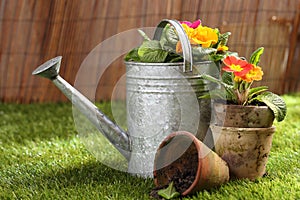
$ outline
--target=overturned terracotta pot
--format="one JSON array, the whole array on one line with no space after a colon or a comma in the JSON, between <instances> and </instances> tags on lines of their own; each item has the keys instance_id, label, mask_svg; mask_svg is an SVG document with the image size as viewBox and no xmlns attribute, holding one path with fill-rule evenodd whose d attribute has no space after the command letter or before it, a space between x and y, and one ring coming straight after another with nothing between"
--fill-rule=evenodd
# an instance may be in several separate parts
<instances>
[{"instance_id":1,"label":"overturned terracotta pot","mask_svg":"<svg viewBox=\"0 0 300 200\"><path fill-rule=\"evenodd\" d=\"M219 186L229 180L229 171L227 163L192 134L188 132L180 131L179 132L175 132L166 137L160 145L155 155L154 170L154 182L157 187L162 187L168 185L173 182L177 192L178 192L183 196L194 193L200 190L213 188Z\"/></svg>"},{"instance_id":2,"label":"overturned terracotta pot","mask_svg":"<svg viewBox=\"0 0 300 200\"><path fill-rule=\"evenodd\" d=\"M272 138L275 131L275 127L263 128L244 128L228 127L214 126L210 126L212 131L214 139L215 147L215 152L224 160L228 163L230 172L230 177L233 177L241 179L246 178L253 180L264 175L268 158L272 143Z\"/></svg>"},{"instance_id":3,"label":"overturned terracotta pot","mask_svg":"<svg viewBox=\"0 0 300 200\"><path fill-rule=\"evenodd\" d=\"M272 126L274 120L274 116L271 110L266 106L252 106L232 105L217 103L215 103L213 107L214 125L222 126L227 127L252 128L267 128Z\"/></svg>"}]
</instances>

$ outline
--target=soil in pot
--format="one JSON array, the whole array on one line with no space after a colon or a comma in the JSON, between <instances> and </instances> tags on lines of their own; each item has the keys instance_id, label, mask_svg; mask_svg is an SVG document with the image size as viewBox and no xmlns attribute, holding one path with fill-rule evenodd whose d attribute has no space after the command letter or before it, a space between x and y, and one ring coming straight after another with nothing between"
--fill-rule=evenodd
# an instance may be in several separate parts
<instances>
[{"instance_id":1,"label":"soil in pot","mask_svg":"<svg viewBox=\"0 0 300 200\"><path fill-rule=\"evenodd\" d=\"M159 186L153 189L151 193L151 196L155 198L159 199L159 194L158 196L157 192L162 189L167 188L172 181L177 192L181 194L185 191L191 186L195 179L197 171L198 165L198 154L195 145L190 145L190 146L186 152L179 158L172 163L172 164L162 168L156 171L156 177L163 177L163 179L168 180L165 185Z\"/></svg>"}]
</instances>

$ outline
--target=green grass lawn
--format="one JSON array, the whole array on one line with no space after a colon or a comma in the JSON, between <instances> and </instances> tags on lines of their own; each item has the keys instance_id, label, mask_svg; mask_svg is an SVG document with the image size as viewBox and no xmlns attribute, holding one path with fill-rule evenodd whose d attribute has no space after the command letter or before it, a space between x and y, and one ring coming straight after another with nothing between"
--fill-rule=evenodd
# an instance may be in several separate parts
<instances>
[{"instance_id":1,"label":"green grass lawn","mask_svg":"<svg viewBox=\"0 0 300 200\"><path fill-rule=\"evenodd\" d=\"M0 104L0 199L121 199L150 199L149 194L154 185L151 179L144 180L110 168L95 159L79 138L73 121L71 104L38 104L28 105ZM231 181L217 189L202 191L185 199L300 199L300 95L285 95L284 97L288 105L288 114L286 120L280 123L275 123L277 130L275 134L267 168L268 175L253 182L246 180ZM110 110L109 104L101 104L102 109Z\"/></svg>"}]
</instances>

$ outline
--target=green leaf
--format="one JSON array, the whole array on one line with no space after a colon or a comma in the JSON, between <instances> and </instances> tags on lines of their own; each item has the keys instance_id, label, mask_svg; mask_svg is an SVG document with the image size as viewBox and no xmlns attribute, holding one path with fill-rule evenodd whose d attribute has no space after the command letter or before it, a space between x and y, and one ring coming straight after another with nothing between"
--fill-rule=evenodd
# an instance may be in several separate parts
<instances>
[{"instance_id":1,"label":"green leaf","mask_svg":"<svg viewBox=\"0 0 300 200\"><path fill-rule=\"evenodd\" d=\"M150 40L152 41L144 41L140 47L139 47L138 51L138 55L141 57L148 51L161 49L161 45L160 45L159 41L155 40Z\"/></svg>"},{"instance_id":2,"label":"green leaf","mask_svg":"<svg viewBox=\"0 0 300 200\"><path fill-rule=\"evenodd\" d=\"M166 62L174 63L175 62L183 62L183 57L179 54L171 52L169 52L167 57L165 61Z\"/></svg>"},{"instance_id":3,"label":"green leaf","mask_svg":"<svg viewBox=\"0 0 300 200\"><path fill-rule=\"evenodd\" d=\"M213 55L209 55L209 60L217 62L218 61L220 61L226 57L226 54L211 54Z\"/></svg>"},{"instance_id":4,"label":"green leaf","mask_svg":"<svg viewBox=\"0 0 300 200\"><path fill-rule=\"evenodd\" d=\"M166 38L168 41L169 42L174 45L176 45L179 40L178 36L175 31L174 27L169 25L170 26L166 26L165 28L165 32Z\"/></svg>"},{"instance_id":5,"label":"green leaf","mask_svg":"<svg viewBox=\"0 0 300 200\"><path fill-rule=\"evenodd\" d=\"M223 81L216 78L207 74L203 74L201 75L200 76L200 77L206 80L208 80L212 82L217 83L224 87L229 89L233 89L233 86L225 83Z\"/></svg>"},{"instance_id":6,"label":"green leaf","mask_svg":"<svg viewBox=\"0 0 300 200\"><path fill-rule=\"evenodd\" d=\"M272 110L275 117L278 122L283 121L286 115L287 111L287 109L285 101L279 96L271 92L266 92L257 96L255 99L259 101L264 103Z\"/></svg>"},{"instance_id":7,"label":"green leaf","mask_svg":"<svg viewBox=\"0 0 300 200\"><path fill-rule=\"evenodd\" d=\"M176 45L178 41L179 40L177 35L174 30L173 25L172 27L169 23L163 30L160 40L160 44L163 50L165 50L169 52L175 52L176 46Z\"/></svg>"},{"instance_id":8,"label":"green leaf","mask_svg":"<svg viewBox=\"0 0 300 200\"><path fill-rule=\"evenodd\" d=\"M160 40L160 44L162 48L162 49L170 51L175 49L170 45L168 40L167 39L166 32L167 28L171 25L167 25L163 30Z\"/></svg>"},{"instance_id":9,"label":"green leaf","mask_svg":"<svg viewBox=\"0 0 300 200\"><path fill-rule=\"evenodd\" d=\"M226 45L228 41L229 37L231 34L231 32L225 32L227 33L220 34L219 39L221 45Z\"/></svg>"},{"instance_id":10,"label":"green leaf","mask_svg":"<svg viewBox=\"0 0 300 200\"><path fill-rule=\"evenodd\" d=\"M168 52L164 50L161 49L161 46L159 41L155 40L150 40L152 41L144 41L143 43L138 50L138 56L140 57L140 61L143 62L153 62L157 63L160 62L164 62L168 55Z\"/></svg>"},{"instance_id":11,"label":"green leaf","mask_svg":"<svg viewBox=\"0 0 300 200\"><path fill-rule=\"evenodd\" d=\"M126 61L134 61L139 62L140 60L140 58L138 54L138 48L135 48L133 49L129 52L127 54L124 59Z\"/></svg>"},{"instance_id":12,"label":"green leaf","mask_svg":"<svg viewBox=\"0 0 300 200\"><path fill-rule=\"evenodd\" d=\"M210 58L210 56L209 55L213 53L217 52L217 49L213 48L204 48L200 46L192 48L192 53L195 61L197 61L206 60Z\"/></svg>"},{"instance_id":13,"label":"green leaf","mask_svg":"<svg viewBox=\"0 0 300 200\"><path fill-rule=\"evenodd\" d=\"M144 39L146 41L151 41L151 39L147 36L145 32L141 30L138 30L138 31Z\"/></svg>"},{"instance_id":14,"label":"green leaf","mask_svg":"<svg viewBox=\"0 0 300 200\"><path fill-rule=\"evenodd\" d=\"M253 96L266 91L268 90L268 87L266 86L258 86L260 87L255 87L250 89L248 94L249 104L250 102L250 101Z\"/></svg>"},{"instance_id":15,"label":"green leaf","mask_svg":"<svg viewBox=\"0 0 300 200\"><path fill-rule=\"evenodd\" d=\"M168 52L160 49L154 50L153 50L150 49L146 51L141 58L141 62L156 63L164 63L168 55Z\"/></svg>"},{"instance_id":16,"label":"green leaf","mask_svg":"<svg viewBox=\"0 0 300 200\"><path fill-rule=\"evenodd\" d=\"M233 74L230 72L223 72L222 77L222 81L227 84L229 85L233 85L233 76L232 78Z\"/></svg>"},{"instance_id":17,"label":"green leaf","mask_svg":"<svg viewBox=\"0 0 300 200\"><path fill-rule=\"evenodd\" d=\"M176 191L175 187L174 186L172 181L166 189L162 189L158 191L158 195L159 195L164 198L166 199L170 199L175 198L181 195L180 194L180 193Z\"/></svg>"},{"instance_id":18,"label":"green leaf","mask_svg":"<svg viewBox=\"0 0 300 200\"><path fill-rule=\"evenodd\" d=\"M260 58L264 51L264 49L265 48L261 47L259 48L253 52L250 58L250 63L255 65L256 67L260 61Z\"/></svg>"},{"instance_id":19,"label":"green leaf","mask_svg":"<svg viewBox=\"0 0 300 200\"><path fill-rule=\"evenodd\" d=\"M231 85L224 82L223 81L216 78L212 76L206 74L202 74L200 77L206 80L216 83L220 84L224 88L226 92L226 96L227 100L232 101L236 101L236 96L234 91L234 87ZM222 92L221 90L220 92ZM224 94L224 91L223 92Z\"/></svg>"},{"instance_id":20,"label":"green leaf","mask_svg":"<svg viewBox=\"0 0 300 200\"><path fill-rule=\"evenodd\" d=\"M200 47L196 47L191 50L193 50L193 54L196 56L198 56L202 57L208 55L212 53L214 53L218 50L214 48L206 48L199 46Z\"/></svg>"}]
</instances>

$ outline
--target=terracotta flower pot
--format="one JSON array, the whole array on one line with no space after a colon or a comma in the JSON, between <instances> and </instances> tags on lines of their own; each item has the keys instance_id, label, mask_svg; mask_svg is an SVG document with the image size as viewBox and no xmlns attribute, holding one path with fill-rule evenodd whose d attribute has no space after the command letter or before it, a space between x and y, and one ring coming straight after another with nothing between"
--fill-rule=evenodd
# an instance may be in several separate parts
<instances>
[{"instance_id":1,"label":"terracotta flower pot","mask_svg":"<svg viewBox=\"0 0 300 200\"><path fill-rule=\"evenodd\" d=\"M264 175L268 158L269 152L271 148L272 140L273 133L275 132L275 127L263 128L245 128L227 127L213 126L212 124L211 129L213 134L215 146L215 152L223 159L228 163L230 172L230 177L235 177L240 179L247 178L253 180Z\"/></svg>"},{"instance_id":2,"label":"terracotta flower pot","mask_svg":"<svg viewBox=\"0 0 300 200\"><path fill-rule=\"evenodd\" d=\"M274 116L271 110L266 106L250 106L234 105L230 105L218 103L215 103L213 107L214 124L220 126L228 127L251 128L264 128L271 127L273 123L274 119Z\"/></svg>"},{"instance_id":3,"label":"terracotta flower pot","mask_svg":"<svg viewBox=\"0 0 300 200\"><path fill-rule=\"evenodd\" d=\"M162 187L168 185L173 181L176 190L183 196L190 194L203 189L207 189L218 186L229 180L229 172L228 165L222 159L199 140L192 134L188 132L180 131L171 134L164 139L156 152L154 166L154 182L157 187Z\"/></svg>"}]
</instances>

